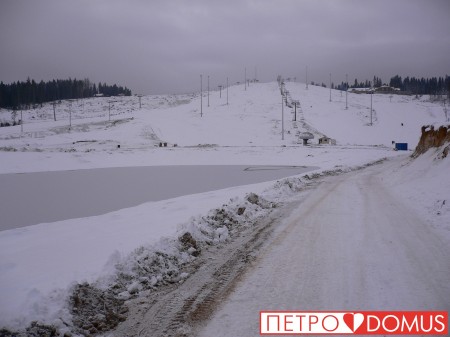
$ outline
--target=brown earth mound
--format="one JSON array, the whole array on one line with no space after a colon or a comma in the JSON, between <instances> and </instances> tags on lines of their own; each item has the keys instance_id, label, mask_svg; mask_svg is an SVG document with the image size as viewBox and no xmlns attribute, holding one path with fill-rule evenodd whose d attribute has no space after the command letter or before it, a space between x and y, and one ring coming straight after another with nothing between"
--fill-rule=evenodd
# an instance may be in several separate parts
<instances>
[{"instance_id":1,"label":"brown earth mound","mask_svg":"<svg viewBox=\"0 0 450 337\"><path fill-rule=\"evenodd\" d=\"M418 144L412 156L416 157L425 152L432 147L436 148L440 147L446 143L450 143L450 125L445 126L441 126L435 131L434 126L428 125L421 128L422 133ZM448 149L444 149L445 155L448 153Z\"/></svg>"}]
</instances>

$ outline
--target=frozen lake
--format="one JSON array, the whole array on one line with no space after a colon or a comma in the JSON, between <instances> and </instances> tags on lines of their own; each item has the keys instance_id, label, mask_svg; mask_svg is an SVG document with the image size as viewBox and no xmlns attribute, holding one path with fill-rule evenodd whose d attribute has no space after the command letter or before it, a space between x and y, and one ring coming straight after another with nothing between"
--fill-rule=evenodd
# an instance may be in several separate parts
<instances>
[{"instance_id":1,"label":"frozen lake","mask_svg":"<svg viewBox=\"0 0 450 337\"><path fill-rule=\"evenodd\" d=\"M317 167L295 166L259 166L219 165L204 165L200 166L155 166L110 168L13 174L0 174L0 230L12 229L40 223L98 215L117 210L138 205L146 202L163 200L186 195L211 191L231 187L274 180L285 177L304 173L318 168Z\"/></svg>"}]
</instances>

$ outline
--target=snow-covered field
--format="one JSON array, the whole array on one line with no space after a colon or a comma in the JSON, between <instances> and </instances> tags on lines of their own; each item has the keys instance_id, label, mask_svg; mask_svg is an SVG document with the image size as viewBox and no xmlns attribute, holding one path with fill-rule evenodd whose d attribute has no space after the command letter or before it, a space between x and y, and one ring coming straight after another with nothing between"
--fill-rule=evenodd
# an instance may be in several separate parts
<instances>
[{"instance_id":1,"label":"snow-covered field","mask_svg":"<svg viewBox=\"0 0 450 337\"><path fill-rule=\"evenodd\" d=\"M198 94L174 96L143 96L141 110L137 96L113 99L100 98L61 103L57 108L57 122L53 121L53 105L23 112L24 126L0 128L0 173L41 172L98 168L173 165L278 165L317 166L317 171L347 169L383 158L404 156L403 166L385 175L397 189L398 197L407 200L430 225L440 231L448 244L450 216L449 207L449 160L436 159L429 153L412 162L407 157L411 152L403 153L392 151L392 141L407 142L412 150L419 140L421 125L445 123L445 115L442 105L430 101L425 97L373 95L373 125L370 127L370 95L348 94L348 109L345 109L345 94L334 90L329 103L329 89L311 86L306 91L303 83L286 83L292 98L300 100L301 110L293 122L293 109L285 108L285 139L281 140L281 94L277 83L252 84L245 92L243 86L229 87L229 105L226 90L210 92L209 98L203 93L203 117L200 117L200 98ZM96 216L46 223L0 232L0 327L22 328L35 319L61 326L61 319L71 320L65 303L69 288L76 282L106 279L115 273L116 263L130 260L134 250L140 246L151 247L165 245L163 238L174 238L193 223L203 226L198 219L226 203L236 207L252 191L276 202L287 200L291 195L276 188L276 181L262 183L228 188L149 203ZM310 146L303 147L296 136L299 131L312 131L316 137ZM227 241L227 231L222 227L212 229L213 240ZM317 145L317 138L320 134L336 139L337 145ZM10 119L10 111L0 110L0 120ZM1 191L0 198L8 199L8 191ZM260 216L265 211L254 209L254 216ZM159 147L165 141L168 147Z\"/></svg>"}]
</instances>

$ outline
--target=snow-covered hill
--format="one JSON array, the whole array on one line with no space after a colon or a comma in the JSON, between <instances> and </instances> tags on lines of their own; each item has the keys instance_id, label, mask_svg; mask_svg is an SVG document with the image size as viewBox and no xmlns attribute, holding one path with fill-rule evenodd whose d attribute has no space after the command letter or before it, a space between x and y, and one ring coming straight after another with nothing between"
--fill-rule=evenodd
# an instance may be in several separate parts
<instances>
[{"instance_id":1,"label":"snow-covered hill","mask_svg":"<svg viewBox=\"0 0 450 337\"><path fill-rule=\"evenodd\" d=\"M346 109L346 94L333 89L329 100L329 89L310 85L307 91L302 83L286 82L291 98L300 101L297 123L293 121L294 108L285 107L285 141L281 142L281 98L278 83L254 83L245 90L243 86L231 86L228 91L228 105L226 90L203 92L203 109L200 108L200 98L198 94L174 96L143 96L139 109L139 97L96 98L74 101L64 101L56 105L57 122L53 121L53 104L46 104L41 108L23 111L24 126L0 128L1 149L62 151L113 150L119 143L124 149L147 148L157 145L161 141L182 146L211 145L230 146L277 146L297 143L296 131L305 131L310 127L319 135L326 135L337 140L340 145L381 145L390 146L392 141L407 142L414 148L420 135L420 127L425 124L444 122L446 117L443 104L431 102L427 97L416 98L412 96L373 94L373 125L370 126L371 95L348 93L348 109ZM0 120L10 120L11 111L0 110ZM304 120L308 122L305 129ZM316 138L312 143L318 143Z\"/></svg>"},{"instance_id":2,"label":"snow-covered hill","mask_svg":"<svg viewBox=\"0 0 450 337\"><path fill-rule=\"evenodd\" d=\"M286 86L292 98L300 101L301 109L294 123L292 108L284 107L284 141L281 136L281 97L278 83L252 83L245 91L243 85L229 87L228 96L226 90L209 92L204 92L202 109L199 94L172 96L143 96L140 109L138 97L106 98L88 99L76 102L62 102L57 107L57 121L53 121L53 106L49 104L35 110L23 112L24 125L0 128L0 173L13 173L135 166L212 164L217 165L295 165L318 166L321 170L344 170L383 158L402 154L392 150L392 141L407 142L412 150L420 138L420 127L424 124L438 124L446 121L442 105L431 102L425 97L373 95L373 126L369 125L370 95L348 94L348 109L345 109L345 93L334 91L329 102L329 89L311 86L306 91L304 84L287 82ZM144 204L99 216L41 224L0 232L0 325L15 328L23 327L35 318L52 324L62 316L71 318L64 306L68 288L73 282L92 281L114 273L114 263L125 260L139 246L161 245L161 237L176 238L180 230L195 223L203 226L200 215L233 200L230 207L238 207L248 192L260 193L277 201L289 197L292 191L280 183L266 182ZM426 180L421 180L421 188L425 189L428 181L432 187L441 188L438 202L446 199L445 185L436 183L442 176L448 160L427 168ZM301 145L296 133L311 130L316 136L309 147ZM319 134L336 139L337 145L316 145ZM1 110L0 120L10 119L10 111ZM413 191L413 185L407 180L402 191ZM8 191L2 191L1 198L8 198ZM418 169L411 165L412 174L418 174ZM197 216L194 221L189 221L190 216ZM220 234L226 240L223 227ZM166 141L168 146L160 148Z\"/></svg>"},{"instance_id":3,"label":"snow-covered hill","mask_svg":"<svg viewBox=\"0 0 450 337\"><path fill-rule=\"evenodd\" d=\"M443 102L431 102L428 96L417 98L412 96L381 94L364 94L348 93L347 99L345 92L331 90L331 103L330 99L330 89L316 86L309 86L307 91L304 84L287 82L286 87L289 91L292 99L300 101L303 114L300 118L305 118L308 123L322 133L337 140L339 144L366 145L378 145L391 146L393 140L398 143L408 143L410 148L414 148L419 140L421 126L430 123L444 123L446 118ZM372 100L372 126L370 116L371 98Z\"/></svg>"}]
</instances>

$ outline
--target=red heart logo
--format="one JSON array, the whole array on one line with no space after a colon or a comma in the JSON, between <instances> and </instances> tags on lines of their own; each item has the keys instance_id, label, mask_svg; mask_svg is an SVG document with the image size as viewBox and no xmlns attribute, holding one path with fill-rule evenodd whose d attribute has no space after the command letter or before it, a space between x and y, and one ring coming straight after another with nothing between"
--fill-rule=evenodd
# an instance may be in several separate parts
<instances>
[{"instance_id":1,"label":"red heart logo","mask_svg":"<svg viewBox=\"0 0 450 337\"><path fill-rule=\"evenodd\" d=\"M354 332L353 328L354 326L354 314L352 313L345 313L343 317L344 321L349 328Z\"/></svg>"},{"instance_id":2,"label":"red heart logo","mask_svg":"<svg viewBox=\"0 0 450 337\"><path fill-rule=\"evenodd\" d=\"M343 317L344 321L349 328L354 332L360 327L364 320L364 315L360 313L345 313Z\"/></svg>"}]
</instances>

